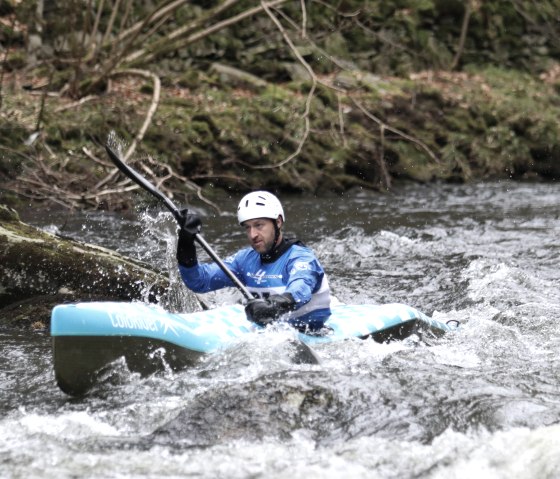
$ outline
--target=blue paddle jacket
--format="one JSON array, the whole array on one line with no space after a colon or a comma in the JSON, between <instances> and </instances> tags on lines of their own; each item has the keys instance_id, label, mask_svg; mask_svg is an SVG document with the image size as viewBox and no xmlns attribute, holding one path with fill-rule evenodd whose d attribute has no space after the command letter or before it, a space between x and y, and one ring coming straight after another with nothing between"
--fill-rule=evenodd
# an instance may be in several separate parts
<instances>
[{"instance_id":1,"label":"blue paddle jacket","mask_svg":"<svg viewBox=\"0 0 560 479\"><path fill-rule=\"evenodd\" d=\"M282 255L272 262L263 262L259 253L251 248L246 248L227 258L224 263L230 270L247 288L254 296L264 298L272 294L291 293L296 303L296 310L286 315L288 322L299 327L305 325L312 329L320 329L330 314L330 290L325 272L312 251L303 245L297 243L291 245ZM180 274L187 287L197 293L202 293L233 286L232 282L216 263L205 263L187 267L179 265Z\"/></svg>"}]
</instances>

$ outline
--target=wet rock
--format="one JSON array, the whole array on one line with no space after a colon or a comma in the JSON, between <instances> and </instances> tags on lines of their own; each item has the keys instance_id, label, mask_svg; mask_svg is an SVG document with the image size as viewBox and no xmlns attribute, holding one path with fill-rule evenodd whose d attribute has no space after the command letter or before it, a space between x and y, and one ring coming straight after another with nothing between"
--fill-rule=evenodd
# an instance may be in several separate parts
<instances>
[{"instance_id":1,"label":"wet rock","mask_svg":"<svg viewBox=\"0 0 560 479\"><path fill-rule=\"evenodd\" d=\"M286 373L278 373L263 377L249 383L235 383L226 388L215 389L197 396L191 404L167 424L156 430L151 437L152 442L174 444L178 447L193 446L201 446L241 439L248 440L260 440L267 437L287 440L297 431L305 431L316 439L329 436L332 423L327 418L343 412L346 408L343 401L326 386L311 384L299 377L301 373L297 372L295 377L286 377Z\"/></svg>"},{"instance_id":2,"label":"wet rock","mask_svg":"<svg viewBox=\"0 0 560 479\"><path fill-rule=\"evenodd\" d=\"M49 326L51 307L61 302L92 300L144 300L158 303L165 297L169 283L166 277L148 266L107 249L51 234L19 221L17 212L0 204L0 325L6 326L33 327L37 329Z\"/></svg>"}]
</instances>

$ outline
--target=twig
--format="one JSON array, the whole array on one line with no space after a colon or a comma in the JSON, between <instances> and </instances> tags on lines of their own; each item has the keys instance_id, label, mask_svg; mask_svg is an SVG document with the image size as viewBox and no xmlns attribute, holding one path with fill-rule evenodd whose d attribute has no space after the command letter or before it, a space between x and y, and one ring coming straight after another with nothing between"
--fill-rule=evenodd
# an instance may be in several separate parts
<instances>
[{"instance_id":1,"label":"twig","mask_svg":"<svg viewBox=\"0 0 560 479\"><path fill-rule=\"evenodd\" d=\"M80 198L87 199L92 199L96 198L100 196L105 196L115 194L119 194L136 190L140 188L138 185L134 184L123 188L107 189L99 191L86 195L81 195Z\"/></svg>"},{"instance_id":2,"label":"twig","mask_svg":"<svg viewBox=\"0 0 560 479\"><path fill-rule=\"evenodd\" d=\"M192 34L185 38L181 38L188 32L200 26L201 20L206 21L217 14L214 10L210 15L202 19L198 19L183 27L172 32L162 40L149 46L149 49L143 48L129 55L125 58L124 63L129 63L136 62L141 58L144 64L154 59L156 55L172 50L176 50L191 44L219 31L254 15L262 11L262 5L244 11L225 20L214 23L208 27ZM273 6L280 5L288 0L274 0L268 5ZM229 6L229 1L223 4ZM222 9L223 5L216 8ZM233 5L233 0L230 1Z\"/></svg>"},{"instance_id":3,"label":"twig","mask_svg":"<svg viewBox=\"0 0 560 479\"><path fill-rule=\"evenodd\" d=\"M131 27L119 34L114 43L121 43L128 37L133 34L137 34L145 27L156 21L161 18L173 12L189 0L177 0L165 6L157 8L152 12L144 19L136 23Z\"/></svg>"},{"instance_id":4,"label":"twig","mask_svg":"<svg viewBox=\"0 0 560 479\"><path fill-rule=\"evenodd\" d=\"M365 115L379 125L383 130L387 130L392 132L400 136L405 139L414 143L421 147L436 163L441 163L437 157L431 150L428 146L421 141L387 124L367 110L365 107L351 96L348 96L351 100Z\"/></svg>"},{"instance_id":5,"label":"twig","mask_svg":"<svg viewBox=\"0 0 560 479\"><path fill-rule=\"evenodd\" d=\"M330 4L327 2L320 0L313 0L314 2L323 6L327 9L332 10L330 11L344 18L349 18L354 17L360 14L361 13L361 9L356 10L351 12L342 12L337 9L339 8L334 7Z\"/></svg>"},{"instance_id":6,"label":"twig","mask_svg":"<svg viewBox=\"0 0 560 479\"><path fill-rule=\"evenodd\" d=\"M94 190L95 188L96 190L100 188L114 179L117 175L119 171L117 168L113 168L109 173L108 175L107 175L94 186Z\"/></svg>"},{"instance_id":7,"label":"twig","mask_svg":"<svg viewBox=\"0 0 560 479\"><path fill-rule=\"evenodd\" d=\"M272 12L269 7L269 4L262 0L261 1L261 5L281 33L284 39L298 60L304 67L307 71L312 82L312 85L307 97L305 105L305 110L303 114L304 124L304 132L302 137L298 144L297 149L290 155L282 161L276 164L270 165L262 165L252 166L256 169L268 169L281 167L286 164L299 155L309 135L310 129L310 123L309 119L312 99L313 99L317 84L317 77L310 65L305 60L301 55L276 16Z\"/></svg>"},{"instance_id":8,"label":"twig","mask_svg":"<svg viewBox=\"0 0 560 479\"><path fill-rule=\"evenodd\" d=\"M42 93L40 103L40 107L35 128L35 131L39 131L42 123L46 100L47 92L48 88L45 88ZM48 85L50 86L52 79L54 75L54 69L52 66L50 69L48 81Z\"/></svg>"},{"instance_id":9,"label":"twig","mask_svg":"<svg viewBox=\"0 0 560 479\"><path fill-rule=\"evenodd\" d=\"M119 31L123 30L128 20L130 14L132 10L132 6L133 0L127 0L124 13L121 18L120 21Z\"/></svg>"},{"instance_id":10,"label":"twig","mask_svg":"<svg viewBox=\"0 0 560 479\"><path fill-rule=\"evenodd\" d=\"M85 103L99 98L98 97L97 95L90 95L85 97L84 97L77 101L66 105L63 105L55 109L54 112L58 113L59 112L78 107Z\"/></svg>"},{"instance_id":11,"label":"twig","mask_svg":"<svg viewBox=\"0 0 560 479\"><path fill-rule=\"evenodd\" d=\"M32 157L14 149L7 147L1 144L0 145L0 149L7 151L21 157L26 160L31 161L33 161L33 157Z\"/></svg>"},{"instance_id":12,"label":"twig","mask_svg":"<svg viewBox=\"0 0 560 479\"><path fill-rule=\"evenodd\" d=\"M111 76L126 75L135 75L144 77L152 80L153 84L153 91L152 100L143 124L134 139L130 146L124 155L123 159L125 160L129 159L134 152L137 146L142 140L147 130L158 107L159 103L161 86L161 82L158 76L153 73L146 70L134 69L115 71Z\"/></svg>"},{"instance_id":13,"label":"twig","mask_svg":"<svg viewBox=\"0 0 560 479\"><path fill-rule=\"evenodd\" d=\"M386 188L390 188L391 184L391 178L387 168L387 164L385 160L385 125L380 125L380 148L378 157L379 159L378 161L383 179L383 183Z\"/></svg>"},{"instance_id":14,"label":"twig","mask_svg":"<svg viewBox=\"0 0 560 479\"><path fill-rule=\"evenodd\" d=\"M342 104L341 98L341 94L337 91L338 112L339 124L339 130L341 137L342 135L344 145L346 145L346 140L344 128L344 122Z\"/></svg>"},{"instance_id":15,"label":"twig","mask_svg":"<svg viewBox=\"0 0 560 479\"><path fill-rule=\"evenodd\" d=\"M462 23L460 37L459 42L456 53L451 64L449 68L452 72L456 68L463 53L467 34L470 20L472 13L473 9L471 0L467 0L465 3L465 10Z\"/></svg>"},{"instance_id":16,"label":"twig","mask_svg":"<svg viewBox=\"0 0 560 479\"><path fill-rule=\"evenodd\" d=\"M105 167L112 167L112 165L107 162L105 162L94 155L86 146L82 147L82 150L86 156L96 163L97 163Z\"/></svg>"},{"instance_id":17,"label":"twig","mask_svg":"<svg viewBox=\"0 0 560 479\"><path fill-rule=\"evenodd\" d=\"M156 162L158 166L163 168L167 170L167 176L162 180L157 182L158 188L166 179L170 178L174 178L180 181L182 185L187 187L196 193L199 199L215 209L217 212L221 212L220 208L214 203L203 196L201 187L200 187L191 181L187 178L174 172L172 168L168 165L159 163ZM151 174L152 178L156 179L156 176L150 168L146 165L142 165L143 168ZM151 157L149 158L154 161Z\"/></svg>"},{"instance_id":18,"label":"twig","mask_svg":"<svg viewBox=\"0 0 560 479\"><path fill-rule=\"evenodd\" d=\"M100 0L97 11L93 27L90 36L89 46L86 50L91 51L95 50L95 44L94 46L95 39L97 35L98 30L101 16L103 9L104 4L104 0ZM97 49L98 51L100 44Z\"/></svg>"},{"instance_id":19,"label":"twig","mask_svg":"<svg viewBox=\"0 0 560 479\"><path fill-rule=\"evenodd\" d=\"M113 28L117 13L118 13L120 6L121 0L116 0L115 5L113 5L111 15L103 36L102 40L100 44L100 45L104 45L106 41L109 37Z\"/></svg>"},{"instance_id":20,"label":"twig","mask_svg":"<svg viewBox=\"0 0 560 479\"><path fill-rule=\"evenodd\" d=\"M171 18L172 14L173 13L169 13L168 15L164 17L150 29L147 33L143 35L143 38L138 42L144 43L151 37L158 32L162 25L163 25Z\"/></svg>"},{"instance_id":21,"label":"twig","mask_svg":"<svg viewBox=\"0 0 560 479\"><path fill-rule=\"evenodd\" d=\"M304 36L300 28L296 22L295 22L284 12L282 10L276 9L277 13L289 23L295 30L299 32L303 39L303 36L308 44L319 52L319 53L330 61L339 68L344 71L348 71L348 68L331 55L325 50L312 41L306 33ZM329 89L338 92L343 93L346 91L333 85L327 83L318 78L317 79L318 83L324 86Z\"/></svg>"},{"instance_id":22,"label":"twig","mask_svg":"<svg viewBox=\"0 0 560 479\"><path fill-rule=\"evenodd\" d=\"M302 39L305 39L307 35L306 33L307 23L307 15L305 3L305 0L300 0L301 3L302 19L301 35Z\"/></svg>"}]
</instances>

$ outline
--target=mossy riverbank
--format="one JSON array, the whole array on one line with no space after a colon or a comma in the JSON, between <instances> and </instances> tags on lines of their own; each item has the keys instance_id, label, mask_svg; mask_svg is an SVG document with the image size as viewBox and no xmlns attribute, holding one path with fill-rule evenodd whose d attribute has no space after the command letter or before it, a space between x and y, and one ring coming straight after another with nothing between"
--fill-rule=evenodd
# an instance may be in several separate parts
<instances>
[{"instance_id":1,"label":"mossy riverbank","mask_svg":"<svg viewBox=\"0 0 560 479\"><path fill-rule=\"evenodd\" d=\"M74 208L128 208L135 187L114 173L102 147L113 130L124 144L136 146L128 162L182 203L201 195L210 201L217 188L239 192L260 188L278 191L338 193L353 187L388 190L397 179L456 182L508 178L554 181L560 177L560 65L553 20L555 0L536 4L522 0L511 2L350 2L345 7L328 7L320 2L308 2L305 37L288 20L302 14L300 2L277 2L286 23L279 30L263 11L205 37L204 30L234 18L227 16L220 1L204 8L187 2L154 35L155 40L148 51L141 44L131 46L130 60L96 84L98 89L88 90L88 71L92 78L106 64L102 49L94 59L80 45L56 51L57 39L71 37L67 30L85 25L74 2L56 4L54 10L45 10L43 19L54 28L42 37L43 62L29 67L29 41L33 21L26 20L20 7L1 1L6 15L1 38L13 45L5 51L0 105L0 189L3 202L52 201ZM157 53L165 38L187 20L199 28L199 41L184 43ZM60 10L66 7L73 27L62 28ZM242 15L251 6L241 1L230 15ZM100 10L100 24L110 23L111 11ZM150 6L139 4L134 14L141 20ZM298 45L291 50L285 40L289 35ZM117 30L106 37L120 38Z\"/></svg>"},{"instance_id":2,"label":"mossy riverbank","mask_svg":"<svg viewBox=\"0 0 560 479\"><path fill-rule=\"evenodd\" d=\"M209 190L214 187L238 190L257 188L311 192L342 191L351 187L386 188L390 179L403 178L419 181L468 181L492 178L533 178L554 179L560 177L560 140L558 119L560 115L560 67L538 78L518 72L492 68L455 74L444 72L424 72L407 78L384 78L352 72L335 81L344 81L350 93L341 102L333 91L321 88L312 100L309 119L310 131L298 155L286 161L297 149L306 124L302 117L309 83L292 82L281 85L246 86L218 75L190 74L189 87L178 80L164 86L160 104L136 157L140 161L148 155L178 173L168 178L180 192L180 175ZM44 180L66 174L77 183L74 191L78 202L80 193L88 204L87 194L107 173L109 166L101 147L111 129L130 142L141 124L150 101L150 85L125 79L115 85L112 92L77 105L65 98L47 97L44 108L45 126L37 140L30 145L41 98L21 89L20 79L15 79L5 99L4 111L14 113L3 117L1 168L5 192L10 191L9 180L20 194L32 196L33 183L26 182L30 173L27 158L41 158Z\"/></svg>"}]
</instances>

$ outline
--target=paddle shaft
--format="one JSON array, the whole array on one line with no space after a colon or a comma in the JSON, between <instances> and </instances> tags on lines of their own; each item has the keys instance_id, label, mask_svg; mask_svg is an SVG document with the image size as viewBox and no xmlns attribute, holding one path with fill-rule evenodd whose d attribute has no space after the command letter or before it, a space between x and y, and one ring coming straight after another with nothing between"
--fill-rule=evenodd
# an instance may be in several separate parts
<instances>
[{"instance_id":1,"label":"paddle shaft","mask_svg":"<svg viewBox=\"0 0 560 479\"><path fill-rule=\"evenodd\" d=\"M180 212L173 202L142 176L123 161L119 154L114 151L109 145L106 145L106 150L110 158L118 169L141 187L154 196L162 201L167 208L173 215L180 226L183 218ZM231 271L223 262L211 247L198 232L195 236L195 240L206 252L241 292L247 300L253 299L252 295L243 284Z\"/></svg>"}]
</instances>

